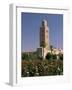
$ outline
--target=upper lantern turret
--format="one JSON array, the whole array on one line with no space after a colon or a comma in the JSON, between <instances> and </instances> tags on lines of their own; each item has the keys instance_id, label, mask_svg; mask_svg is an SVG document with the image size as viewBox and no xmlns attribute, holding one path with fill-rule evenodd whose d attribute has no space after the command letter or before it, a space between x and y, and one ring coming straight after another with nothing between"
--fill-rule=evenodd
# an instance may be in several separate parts
<instances>
[{"instance_id":1,"label":"upper lantern turret","mask_svg":"<svg viewBox=\"0 0 72 90\"><path fill-rule=\"evenodd\" d=\"M47 26L47 20L44 19L42 22L42 26Z\"/></svg>"}]
</instances>

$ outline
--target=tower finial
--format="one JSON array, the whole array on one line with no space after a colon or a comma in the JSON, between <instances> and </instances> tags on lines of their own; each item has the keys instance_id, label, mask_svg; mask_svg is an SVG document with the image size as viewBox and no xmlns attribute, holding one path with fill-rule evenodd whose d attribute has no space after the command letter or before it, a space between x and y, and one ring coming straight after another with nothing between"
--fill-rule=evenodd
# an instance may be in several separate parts
<instances>
[{"instance_id":1,"label":"tower finial","mask_svg":"<svg viewBox=\"0 0 72 90\"><path fill-rule=\"evenodd\" d=\"M43 19L42 22L42 26L47 26L47 20Z\"/></svg>"}]
</instances>

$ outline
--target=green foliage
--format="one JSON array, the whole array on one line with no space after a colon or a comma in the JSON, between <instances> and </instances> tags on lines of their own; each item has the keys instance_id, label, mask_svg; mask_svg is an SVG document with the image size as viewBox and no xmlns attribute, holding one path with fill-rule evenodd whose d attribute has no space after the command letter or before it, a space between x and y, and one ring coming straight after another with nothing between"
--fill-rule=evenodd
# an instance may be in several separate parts
<instances>
[{"instance_id":1,"label":"green foliage","mask_svg":"<svg viewBox=\"0 0 72 90\"><path fill-rule=\"evenodd\" d=\"M50 46L51 54L53 50L53 46L51 44Z\"/></svg>"},{"instance_id":2,"label":"green foliage","mask_svg":"<svg viewBox=\"0 0 72 90\"><path fill-rule=\"evenodd\" d=\"M58 56L59 56L59 58L57 61L57 56L56 55L51 53L47 53L46 58L47 59L42 60L42 58L38 58L36 54L36 52L34 53L22 53L22 57L21 72L21 76L24 77L39 76L44 76L59 75L63 75L63 54L60 53Z\"/></svg>"},{"instance_id":3,"label":"green foliage","mask_svg":"<svg viewBox=\"0 0 72 90\"><path fill-rule=\"evenodd\" d=\"M52 55L53 59L57 59L57 55L55 54Z\"/></svg>"},{"instance_id":4,"label":"green foliage","mask_svg":"<svg viewBox=\"0 0 72 90\"><path fill-rule=\"evenodd\" d=\"M24 53L22 55L22 60L28 60L29 57L28 54Z\"/></svg>"},{"instance_id":5,"label":"green foliage","mask_svg":"<svg viewBox=\"0 0 72 90\"><path fill-rule=\"evenodd\" d=\"M63 54L60 53L59 55L59 59L62 60L63 60Z\"/></svg>"},{"instance_id":6,"label":"green foliage","mask_svg":"<svg viewBox=\"0 0 72 90\"><path fill-rule=\"evenodd\" d=\"M36 71L33 65L31 64L29 64L28 67L29 76L34 76L35 75L35 71Z\"/></svg>"},{"instance_id":7,"label":"green foliage","mask_svg":"<svg viewBox=\"0 0 72 90\"><path fill-rule=\"evenodd\" d=\"M26 61L27 60L24 61L23 59L22 64L22 69L21 67L22 71L22 74L21 72L22 77L26 77L31 76L29 77L34 76L44 76L57 75L62 75L63 73L63 61L61 60L48 60L50 61L46 60L42 61L40 60Z\"/></svg>"},{"instance_id":8,"label":"green foliage","mask_svg":"<svg viewBox=\"0 0 72 90\"><path fill-rule=\"evenodd\" d=\"M29 52L31 53L22 53L22 60L32 60L37 59L37 54L35 53Z\"/></svg>"},{"instance_id":9,"label":"green foliage","mask_svg":"<svg viewBox=\"0 0 72 90\"><path fill-rule=\"evenodd\" d=\"M40 60L43 60L43 57L36 57Z\"/></svg>"},{"instance_id":10,"label":"green foliage","mask_svg":"<svg viewBox=\"0 0 72 90\"><path fill-rule=\"evenodd\" d=\"M46 59L51 60L53 59L57 59L57 55L56 54L48 53L47 52Z\"/></svg>"},{"instance_id":11,"label":"green foliage","mask_svg":"<svg viewBox=\"0 0 72 90\"><path fill-rule=\"evenodd\" d=\"M52 54L51 53L47 53L46 58L46 59L50 60L52 56Z\"/></svg>"}]
</instances>

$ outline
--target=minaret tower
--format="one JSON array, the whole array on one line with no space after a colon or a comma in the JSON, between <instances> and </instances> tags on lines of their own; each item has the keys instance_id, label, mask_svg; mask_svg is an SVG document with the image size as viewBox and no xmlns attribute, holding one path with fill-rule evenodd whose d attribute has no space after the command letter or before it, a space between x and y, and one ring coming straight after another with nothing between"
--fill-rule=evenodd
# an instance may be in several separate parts
<instances>
[{"instance_id":1,"label":"minaret tower","mask_svg":"<svg viewBox=\"0 0 72 90\"><path fill-rule=\"evenodd\" d=\"M49 43L49 31L48 24L46 20L43 20L41 24L40 31L40 48L41 46L44 50L43 49L44 55L43 56L45 57L47 53L50 48Z\"/></svg>"}]
</instances>

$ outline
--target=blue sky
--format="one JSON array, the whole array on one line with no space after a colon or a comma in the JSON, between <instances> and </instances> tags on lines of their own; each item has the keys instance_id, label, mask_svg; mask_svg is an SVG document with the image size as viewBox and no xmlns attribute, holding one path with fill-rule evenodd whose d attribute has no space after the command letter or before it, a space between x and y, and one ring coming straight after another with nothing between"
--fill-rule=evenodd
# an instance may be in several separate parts
<instances>
[{"instance_id":1,"label":"blue sky","mask_svg":"<svg viewBox=\"0 0 72 90\"><path fill-rule=\"evenodd\" d=\"M34 13L26 13L22 12L21 15L21 48L22 52L26 51L30 51L37 50L35 49L39 47L39 32L42 20L45 19L47 20L49 29L49 34L50 44L57 48L63 48L63 15L61 14L48 14Z\"/></svg>"}]
</instances>

